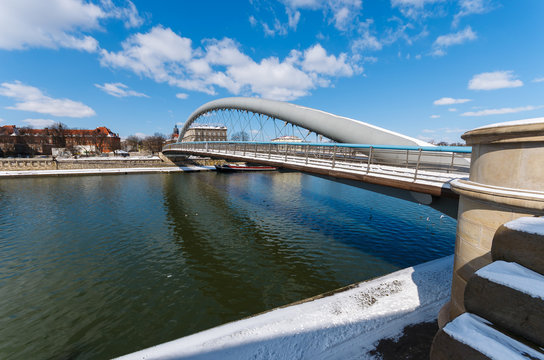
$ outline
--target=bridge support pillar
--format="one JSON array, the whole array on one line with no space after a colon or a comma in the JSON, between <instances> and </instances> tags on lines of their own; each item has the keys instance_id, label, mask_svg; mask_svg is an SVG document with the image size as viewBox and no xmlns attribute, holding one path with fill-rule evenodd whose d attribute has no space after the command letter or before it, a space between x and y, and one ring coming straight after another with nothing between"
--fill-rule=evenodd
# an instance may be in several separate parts
<instances>
[{"instance_id":1,"label":"bridge support pillar","mask_svg":"<svg viewBox=\"0 0 544 360\"><path fill-rule=\"evenodd\" d=\"M454 180L451 184L453 190L460 195L451 300L442 310L439 316L439 325L442 326L465 311L463 303L465 285L474 272L491 262L491 248L495 232L499 226L511 220L524 216L544 215L544 118L529 121L505 123L471 130L462 136L472 148L470 175L469 180Z\"/></svg>"}]
</instances>

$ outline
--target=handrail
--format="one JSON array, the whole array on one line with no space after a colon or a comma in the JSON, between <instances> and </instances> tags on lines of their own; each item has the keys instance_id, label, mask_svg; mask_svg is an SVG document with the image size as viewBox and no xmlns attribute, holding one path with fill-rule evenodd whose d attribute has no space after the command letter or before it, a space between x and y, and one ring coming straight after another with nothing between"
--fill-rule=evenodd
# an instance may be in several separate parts
<instances>
[{"instance_id":1,"label":"handrail","mask_svg":"<svg viewBox=\"0 0 544 360\"><path fill-rule=\"evenodd\" d=\"M332 143L320 143L298 142L266 142L244 141L198 141L196 142L185 142L169 144L164 147L164 149L169 149L173 146L181 146L184 144L234 144L277 145L315 146L328 147L335 147L365 149L374 148L372 149L394 150L427 151L438 152L465 153L467 154L472 152L472 148L468 146L421 146L423 147L414 146L378 145L364 144Z\"/></svg>"}]
</instances>

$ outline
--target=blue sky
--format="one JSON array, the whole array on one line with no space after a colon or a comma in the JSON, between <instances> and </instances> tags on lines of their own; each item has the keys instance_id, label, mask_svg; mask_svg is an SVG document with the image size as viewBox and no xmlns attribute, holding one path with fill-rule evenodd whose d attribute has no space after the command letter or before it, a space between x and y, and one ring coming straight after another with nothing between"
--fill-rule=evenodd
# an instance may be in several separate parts
<instances>
[{"instance_id":1,"label":"blue sky","mask_svg":"<svg viewBox=\"0 0 544 360\"><path fill-rule=\"evenodd\" d=\"M544 0L454 0L235 0L231 1L127 0L2 0L0 4L0 125L41 126L60 121L74 128L91 128L104 125L124 136L135 134L169 133L175 123L183 123L190 113L205 102L228 96L254 96L288 101L364 121L425 140L457 141L464 131L490 123L544 116Z\"/></svg>"}]
</instances>

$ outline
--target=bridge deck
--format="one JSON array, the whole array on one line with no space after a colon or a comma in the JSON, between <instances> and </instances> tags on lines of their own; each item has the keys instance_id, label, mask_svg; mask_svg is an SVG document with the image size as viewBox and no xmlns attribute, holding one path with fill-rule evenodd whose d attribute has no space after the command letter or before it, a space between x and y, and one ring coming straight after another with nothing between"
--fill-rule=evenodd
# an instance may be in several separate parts
<instances>
[{"instance_id":1,"label":"bridge deck","mask_svg":"<svg viewBox=\"0 0 544 360\"><path fill-rule=\"evenodd\" d=\"M229 161L240 161L274 166L316 174L380 185L441 197L454 198L458 196L451 191L449 184L450 180L468 177L469 161L457 152L424 152L420 149L381 148L378 154L378 148L368 149L358 147L322 145L262 143L248 144L221 142L204 142L200 143L181 143L168 146L162 151L167 155L183 154L225 159Z\"/></svg>"}]
</instances>

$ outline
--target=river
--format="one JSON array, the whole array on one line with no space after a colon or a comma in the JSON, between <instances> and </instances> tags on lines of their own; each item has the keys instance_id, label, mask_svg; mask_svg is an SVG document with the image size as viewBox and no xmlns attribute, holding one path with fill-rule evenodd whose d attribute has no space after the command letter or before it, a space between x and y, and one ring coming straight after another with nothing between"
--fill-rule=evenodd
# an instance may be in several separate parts
<instances>
[{"instance_id":1,"label":"river","mask_svg":"<svg viewBox=\"0 0 544 360\"><path fill-rule=\"evenodd\" d=\"M0 179L0 359L104 359L125 354L344 286L453 253L456 222L431 208L316 177L293 172L228 174L198 173L11 179Z\"/></svg>"}]
</instances>

